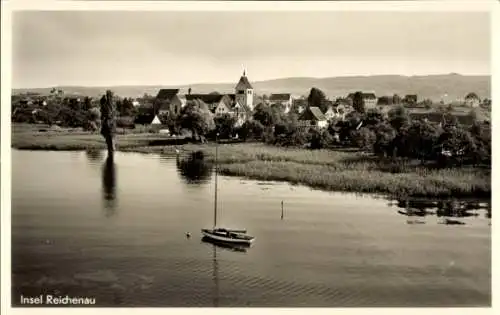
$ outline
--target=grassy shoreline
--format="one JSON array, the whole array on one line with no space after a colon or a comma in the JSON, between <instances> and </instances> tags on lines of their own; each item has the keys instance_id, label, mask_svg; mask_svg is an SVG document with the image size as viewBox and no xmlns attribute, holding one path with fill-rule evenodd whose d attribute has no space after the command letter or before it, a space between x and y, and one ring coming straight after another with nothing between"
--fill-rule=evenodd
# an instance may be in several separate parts
<instances>
[{"instance_id":1,"label":"grassy shoreline","mask_svg":"<svg viewBox=\"0 0 500 315\"><path fill-rule=\"evenodd\" d=\"M357 152L346 152L326 150L285 149L257 143L240 143L238 144L224 144L219 146L219 168L221 174L260 180L277 181L284 181L329 191L336 191L385 194L391 196L428 197L432 198L461 197L491 198L491 170L471 168L447 169L435 169L409 162L382 161L375 157ZM99 149L105 149L105 143L100 135L81 132L39 132L31 130L12 131L12 148L23 150L60 150L65 151ZM125 134L117 136L117 151L174 155L176 148L185 154L198 149L206 152L208 159L213 160L216 147L212 144L189 144L161 146L150 146L151 141L156 141L165 137L160 135L148 134Z\"/></svg>"}]
</instances>

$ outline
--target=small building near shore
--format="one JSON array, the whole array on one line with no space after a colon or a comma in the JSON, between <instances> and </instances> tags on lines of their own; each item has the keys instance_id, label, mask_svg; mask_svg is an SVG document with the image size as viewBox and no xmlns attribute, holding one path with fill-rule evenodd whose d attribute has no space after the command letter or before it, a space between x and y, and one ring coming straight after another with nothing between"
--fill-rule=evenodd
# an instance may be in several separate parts
<instances>
[{"instance_id":1,"label":"small building near shore","mask_svg":"<svg viewBox=\"0 0 500 315\"><path fill-rule=\"evenodd\" d=\"M377 98L375 94L376 93L371 92L365 93L366 92L362 92L362 97L365 105L365 109L371 109L376 107L377 102ZM350 93L347 97L347 99L351 102L353 101L355 93Z\"/></svg>"},{"instance_id":2,"label":"small building near shore","mask_svg":"<svg viewBox=\"0 0 500 315\"><path fill-rule=\"evenodd\" d=\"M298 119L298 123L300 127L309 127L326 128L328 124L327 118L325 116L322 112L319 107L309 107L305 109L305 110Z\"/></svg>"},{"instance_id":3,"label":"small building near shore","mask_svg":"<svg viewBox=\"0 0 500 315\"><path fill-rule=\"evenodd\" d=\"M158 116L159 115L155 115L151 123L151 125L162 125L162 123Z\"/></svg>"},{"instance_id":4,"label":"small building near shore","mask_svg":"<svg viewBox=\"0 0 500 315\"><path fill-rule=\"evenodd\" d=\"M283 108L283 111L285 114L289 112L292 106L293 102L293 98L291 94L289 93L280 93L276 94L271 94L267 102L270 105L277 105Z\"/></svg>"},{"instance_id":5,"label":"small building near shore","mask_svg":"<svg viewBox=\"0 0 500 315\"><path fill-rule=\"evenodd\" d=\"M161 89L158 93L154 102L154 111L156 115L160 114L161 115L178 115L183 107L186 105L186 100L184 96L179 95L179 89Z\"/></svg>"}]
</instances>

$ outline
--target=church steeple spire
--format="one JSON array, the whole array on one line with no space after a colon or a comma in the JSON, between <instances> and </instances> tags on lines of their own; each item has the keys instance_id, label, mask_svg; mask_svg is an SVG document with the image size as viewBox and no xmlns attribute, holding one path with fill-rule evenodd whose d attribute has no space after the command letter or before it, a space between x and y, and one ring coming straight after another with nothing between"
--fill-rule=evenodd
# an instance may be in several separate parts
<instances>
[{"instance_id":1,"label":"church steeple spire","mask_svg":"<svg viewBox=\"0 0 500 315\"><path fill-rule=\"evenodd\" d=\"M246 75L246 70L243 66L243 73L240 79L235 88L236 102L240 103L241 105L245 106L251 110L253 110L253 88L248 79Z\"/></svg>"}]
</instances>

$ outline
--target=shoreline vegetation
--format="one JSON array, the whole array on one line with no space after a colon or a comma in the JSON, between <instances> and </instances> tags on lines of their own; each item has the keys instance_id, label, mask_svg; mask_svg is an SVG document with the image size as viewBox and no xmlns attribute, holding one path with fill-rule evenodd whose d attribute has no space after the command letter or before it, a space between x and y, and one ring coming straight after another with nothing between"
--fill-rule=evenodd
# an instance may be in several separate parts
<instances>
[{"instance_id":1,"label":"shoreline vegetation","mask_svg":"<svg viewBox=\"0 0 500 315\"><path fill-rule=\"evenodd\" d=\"M419 162L405 159L384 159L357 150L341 149L329 149L311 150L296 148L284 148L258 143L245 143L219 144L219 172L224 175L267 181L284 181L329 191L338 191L358 193L373 193L399 197L455 198L462 197L491 198L491 169L472 167L448 168L437 169ZM32 125L24 125L12 124L12 148L22 150L81 151L106 149L106 144L101 134L69 129L59 130L42 130ZM118 133L116 137L116 151L174 155L177 148L183 156L200 149L206 153L206 159L213 160L215 152L214 143L198 144L187 143L181 138L173 140L167 145L161 145L166 137L158 134L136 133Z\"/></svg>"}]
</instances>

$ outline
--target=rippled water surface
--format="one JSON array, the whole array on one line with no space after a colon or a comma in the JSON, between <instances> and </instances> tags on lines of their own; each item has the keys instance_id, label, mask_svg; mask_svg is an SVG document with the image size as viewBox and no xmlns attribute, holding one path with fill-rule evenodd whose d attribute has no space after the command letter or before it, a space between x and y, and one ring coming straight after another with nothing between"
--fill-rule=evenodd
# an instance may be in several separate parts
<instances>
[{"instance_id":1,"label":"rippled water surface","mask_svg":"<svg viewBox=\"0 0 500 315\"><path fill-rule=\"evenodd\" d=\"M491 306L491 212L487 203L440 203L390 202L386 199L318 191L282 183L266 183L219 176L220 223L232 227L243 227L256 237L255 245L245 250L225 248L202 242L199 233L201 227L211 227L213 216L213 180L210 167L202 165L179 165L174 158L118 152L113 162L107 162L102 152L31 152L13 150L12 157L12 302L19 305L19 297L47 293L61 295L95 297L97 305L150 306L449 306ZM281 220L281 200L284 200L284 216ZM465 206L484 209L455 210ZM419 208L414 213L404 208Z\"/></svg>"}]
</instances>

